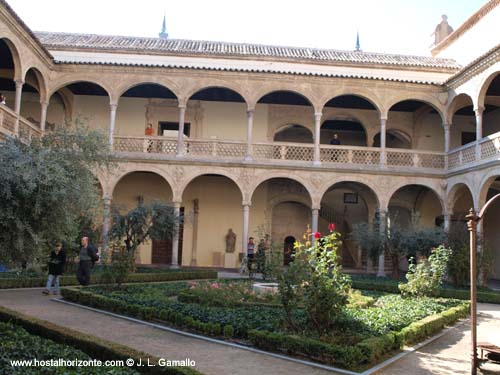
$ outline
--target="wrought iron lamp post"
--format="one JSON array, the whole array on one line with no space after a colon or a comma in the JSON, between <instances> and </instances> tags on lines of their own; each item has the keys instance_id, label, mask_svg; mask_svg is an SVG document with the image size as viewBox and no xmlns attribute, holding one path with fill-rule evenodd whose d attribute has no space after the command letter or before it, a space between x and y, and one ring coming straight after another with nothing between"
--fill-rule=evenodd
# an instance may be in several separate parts
<instances>
[{"instance_id":1,"label":"wrought iron lamp post","mask_svg":"<svg viewBox=\"0 0 500 375\"><path fill-rule=\"evenodd\" d=\"M477 224L483 217L487 209L491 206L493 202L500 198L500 194L497 194L490 199L483 207L477 216L473 208L469 209L469 213L466 217L468 220L467 225L470 236L470 288L471 310L471 375L477 375L477 364L478 360L477 355L477 298L476 293L477 289L476 270L476 250Z\"/></svg>"}]
</instances>

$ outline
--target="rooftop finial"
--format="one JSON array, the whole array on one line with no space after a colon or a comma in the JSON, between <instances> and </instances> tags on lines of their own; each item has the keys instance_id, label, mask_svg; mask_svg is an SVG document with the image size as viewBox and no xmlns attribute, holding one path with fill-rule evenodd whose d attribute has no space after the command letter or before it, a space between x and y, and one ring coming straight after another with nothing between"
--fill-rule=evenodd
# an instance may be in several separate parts
<instances>
[{"instance_id":1,"label":"rooftop finial","mask_svg":"<svg viewBox=\"0 0 500 375\"><path fill-rule=\"evenodd\" d=\"M357 32L356 42L355 51L358 52L362 52L360 45L359 30Z\"/></svg>"},{"instance_id":2,"label":"rooftop finial","mask_svg":"<svg viewBox=\"0 0 500 375\"><path fill-rule=\"evenodd\" d=\"M167 39L168 37L168 33L166 31L166 16L164 13L164 16L162 26L161 32L159 34L159 38L163 39Z\"/></svg>"}]
</instances>

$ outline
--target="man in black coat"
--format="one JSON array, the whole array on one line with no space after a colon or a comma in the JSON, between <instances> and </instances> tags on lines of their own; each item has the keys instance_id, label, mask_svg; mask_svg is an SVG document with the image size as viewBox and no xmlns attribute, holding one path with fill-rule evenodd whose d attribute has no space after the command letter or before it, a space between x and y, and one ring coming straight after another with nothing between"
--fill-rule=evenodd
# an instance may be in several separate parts
<instances>
[{"instance_id":1,"label":"man in black coat","mask_svg":"<svg viewBox=\"0 0 500 375\"><path fill-rule=\"evenodd\" d=\"M88 237L84 236L81 240L81 246L79 254L79 265L77 271L77 278L79 282L82 286L86 286L90 284L90 280L91 268L93 267L94 263L98 261L99 257L97 253L97 249L90 243Z\"/></svg>"},{"instance_id":2,"label":"man in black coat","mask_svg":"<svg viewBox=\"0 0 500 375\"><path fill-rule=\"evenodd\" d=\"M42 293L48 295L50 293L54 279L55 279L55 283L53 293L55 295L57 295L59 291L60 280L60 276L63 274L66 261L66 256L65 252L62 248L62 244L58 243L56 246L56 249L51 252L48 267L49 275L45 290L42 291Z\"/></svg>"}]
</instances>

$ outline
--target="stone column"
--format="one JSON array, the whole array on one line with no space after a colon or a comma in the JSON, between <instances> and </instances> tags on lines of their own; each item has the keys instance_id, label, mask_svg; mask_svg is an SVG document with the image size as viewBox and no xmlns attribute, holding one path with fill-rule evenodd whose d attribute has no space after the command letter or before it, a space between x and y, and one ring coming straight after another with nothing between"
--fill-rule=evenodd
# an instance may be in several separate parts
<instances>
[{"instance_id":1,"label":"stone column","mask_svg":"<svg viewBox=\"0 0 500 375\"><path fill-rule=\"evenodd\" d=\"M480 142L483 136L483 114L484 108L482 107L474 108L476 120L476 160L480 160L481 157Z\"/></svg>"},{"instance_id":2,"label":"stone column","mask_svg":"<svg viewBox=\"0 0 500 375\"><path fill-rule=\"evenodd\" d=\"M249 232L249 218L250 204L246 203L243 203L243 221L242 242L242 251L246 256L247 251L247 247Z\"/></svg>"},{"instance_id":3,"label":"stone column","mask_svg":"<svg viewBox=\"0 0 500 375\"><path fill-rule=\"evenodd\" d=\"M191 261L190 266L196 266L197 264L197 246L198 228L199 206L199 200L194 198L193 203L193 225L192 244Z\"/></svg>"},{"instance_id":4,"label":"stone column","mask_svg":"<svg viewBox=\"0 0 500 375\"><path fill-rule=\"evenodd\" d=\"M314 237L314 233L318 232L319 213L319 208L312 208L312 234L313 234L311 243L312 242L315 240Z\"/></svg>"},{"instance_id":5,"label":"stone column","mask_svg":"<svg viewBox=\"0 0 500 375\"><path fill-rule=\"evenodd\" d=\"M381 152L380 157L380 162L382 168L386 165L386 124L387 118L381 117L380 120L380 148Z\"/></svg>"},{"instance_id":6,"label":"stone column","mask_svg":"<svg viewBox=\"0 0 500 375\"><path fill-rule=\"evenodd\" d=\"M445 169L449 168L448 167L448 155L450 148L450 124L444 123L443 122L444 134L444 141L445 161Z\"/></svg>"},{"instance_id":7,"label":"stone column","mask_svg":"<svg viewBox=\"0 0 500 375\"><path fill-rule=\"evenodd\" d=\"M107 196L103 198L104 202L103 219L102 233L102 237L103 243L101 253L101 258L103 263L108 261L107 257L107 253L109 242L109 232L111 225L111 197Z\"/></svg>"},{"instance_id":8,"label":"stone column","mask_svg":"<svg viewBox=\"0 0 500 375\"><path fill-rule=\"evenodd\" d=\"M110 115L109 134L109 144L112 149L114 145L113 143L115 127L116 116L117 104L110 104Z\"/></svg>"},{"instance_id":9,"label":"stone column","mask_svg":"<svg viewBox=\"0 0 500 375\"><path fill-rule=\"evenodd\" d=\"M443 216L443 226L445 231L449 231L451 222L451 214L445 213Z\"/></svg>"},{"instance_id":10,"label":"stone column","mask_svg":"<svg viewBox=\"0 0 500 375\"><path fill-rule=\"evenodd\" d=\"M253 109L248 109L247 112L247 136L246 153L245 160L249 161L252 160L252 143L253 123L254 114L255 110Z\"/></svg>"},{"instance_id":11,"label":"stone column","mask_svg":"<svg viewBox=\"0 0 500 375\"><path fill-rule=\"evenodd\" d=\"M377 277L384 277L385 275L385 251L384 251L379 255L378 262L378 266ZM379 229L381 233L385 233L387 224L387 211L383 210L379 210L379 225L380 225Z\"/></svg>"},{"instance_id":12,"label":"stone column","mask_svg":"<svg viewBox=\"0 0 500 375\"><path fill-rule=\"evenodd\" d=\"M183 105L179 104L179 125L178 129L177 150L177 155L175 155L179 157L183 155L184 155L184 129L185 117L186 105Z\"/></svg>"},{"instance_id":13,"label":"stone column","mask_svg":"<svg viewBox=\"0 0 500 375\"><path fill-rule=\"evenodd\" d=\"M321 164L320 155L320 137L321 123L322 113L318 112L314 114L314 149L313 164L315 165L319 165Z\"/></svg>"},{"instance_id":14,"label":"stone column","mask_svg":"<svg viewBox=\"0 0 500 375\"><path fill-rule=\"evenodd\" d=\"M15 112L16 114L20 114L21 104L22 93L22 89L24 82L25 81L19 80L15 80L16 91L15 92Z\"/></svg>"},{"instance_id":15,"label":"stone column","mask_svg":"<svg viewBox=\"0 0 500 375\"><path fill-rule=\"evenodd\" d=\"M179 268L178 255L179 236L180 224L179 226L180 210L181 202L174 202L174 216L176 221L174 227L174 232L172 238L172 261L171 268L175 268L173 269Z\"/></svg>"},{"instance_id":16,"label":"stone column","mask_svg":"<svg viewBox=\"0 0 500 375\"><path fill-rule=\"evenodd\" d=\"M45 132L46 124L47 111L49 103L47 102L41 102L41 108L40 127L42 133Z\"/></svg>"},{"instance_id":17,"label":"stone column","mask_svg":"<svg viewBox=\"0 0 500 375\"><path fill-rule=\"evenodd\" d=\"M20 114L21 105L22 89L24 82L25 81L19 80L15 80L16 89L15 96L15 113L19 116ZM17 117L15 122L14 131L15 135L19 136L19 117L18 117Z\"/></svg>"}]
</instances>

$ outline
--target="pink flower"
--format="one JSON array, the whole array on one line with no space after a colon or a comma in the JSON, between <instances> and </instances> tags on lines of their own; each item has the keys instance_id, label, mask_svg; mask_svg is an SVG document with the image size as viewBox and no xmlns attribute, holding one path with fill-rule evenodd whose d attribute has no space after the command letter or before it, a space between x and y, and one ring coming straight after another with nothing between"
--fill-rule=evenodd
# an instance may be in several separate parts
<instances>
[{"instance_id":1,"label":"pink flower","mask_svg":"<svg viewBox=\"0 0 500 375\"><path fill-rule=\"evenodd\" d=\"M321 233L319 232L315 232L314 234L314 238L316 239L320 239L321 237Z\"/></svg>"},{"instance_id":2,"label":"pink flower","mask_svg":"<svg viewBox=\"0 0 500 375\"><path fill-rule=\"evenodd\" d=\"M330 223L328 227L328 228L330 232L334 232L336 228L336 227L335 223Z\"/></svg>"}]
</instances>

